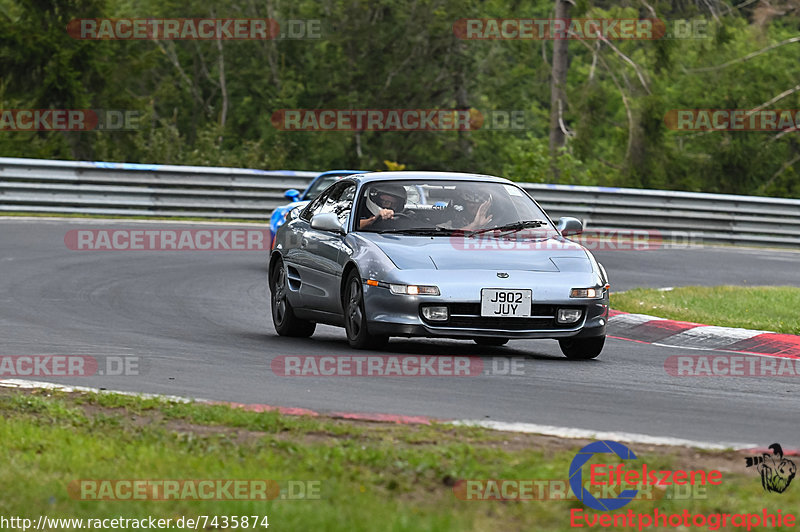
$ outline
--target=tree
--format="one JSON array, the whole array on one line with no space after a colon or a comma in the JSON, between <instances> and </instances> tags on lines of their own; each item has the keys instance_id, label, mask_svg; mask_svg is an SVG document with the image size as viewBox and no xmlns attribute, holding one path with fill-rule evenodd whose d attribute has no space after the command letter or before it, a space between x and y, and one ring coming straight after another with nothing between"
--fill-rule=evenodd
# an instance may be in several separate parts
<instances>
[{"instance_id":1,"label":"tree","mask_svg":"<svg viewBox=\"0 0 800 532\"><path fill-rule=\"evenodd\" d=\"M552 158L556 157L560 149L564 147L566 140L566 127L563 120L563 116L566 109L566 88L568 65L568 39L554 35L551 83L550 113L549 145ZM569 9L568 0L555 0L555 20L560 21L567 21ZM554 173L558 178L558 171L554 163L553 168Z\"/></svg>"}]
</instances>

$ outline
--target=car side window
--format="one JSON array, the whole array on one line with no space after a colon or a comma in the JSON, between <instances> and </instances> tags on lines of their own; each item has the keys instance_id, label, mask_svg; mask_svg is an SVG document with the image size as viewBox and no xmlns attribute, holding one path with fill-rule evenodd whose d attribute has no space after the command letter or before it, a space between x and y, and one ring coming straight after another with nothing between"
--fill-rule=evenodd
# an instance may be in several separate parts
<instances>
[{"instance_id":1,"label":"car side window","mask_svg":"<svg viewBox=\"0 0 800 532\"><path fill-rule=\"evenodd\" d=\"M310 221L314 214L317 214L335 189L331 189L320 195L315 198L300 214L300 218L306 221Z\"/></svg>"},{"instance_id":2,"label":"car side window","mask_svg":"<svg viewBox=\"0 0 800 532\"><path fill-rule=\"evenodd\" d=\"M329 200L323 207L321 212L332 212L337 215L340 223L345 223L352 209L355 192L355 184L343 183L338 193L332 194Z\"/></svg>"},{"instance_id":3,"label":"car side window","mask_svg":"<svg viewBox=\"0 0 800 532\"><path fill-rule=\"evenodd\" d=\"M341 182L324 193L315 199L301 215L304 220L309 221L314 215L322 213L332 213L336 214L342 224L345 222L351 210L355 193L355 184L351 182Z\"/></svg>"}]
</instances>

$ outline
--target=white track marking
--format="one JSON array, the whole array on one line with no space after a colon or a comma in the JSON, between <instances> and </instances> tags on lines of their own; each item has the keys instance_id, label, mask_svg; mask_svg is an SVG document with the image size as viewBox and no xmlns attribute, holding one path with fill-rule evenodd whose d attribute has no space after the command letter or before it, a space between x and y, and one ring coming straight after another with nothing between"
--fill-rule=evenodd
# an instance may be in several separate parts
<instances>
[{"instance_id":1,"label":"white track marking","mask_svg":"<svg viewBox=\"0 0 800 532\"><path fill-rule=\"evenodd\" d=\"M269 219L265 217L264 222L242 220L241 222L235 221L209 221L187 220L153 219L111 218L80 218L66 217L62 218L56 217L34 217L12 216L0 216L0 221L18 221L22 222L39 221L44 221L57 222L60 224L84 225L91 224L163 224L186 225L209 225L256 226L269 229Z\"/></svg>"},{"instance_id":2,"label":"white track marking","mask_svg":"<svg viewBox=\"0 0 800 532\"><path fill-rule=\"evenodd\" d=\"M640 444L689 447L712 450L739 449L749 449L758 447L758 444L723 442L704 442L668 437L632 433L596 431L592 430L525 423L477 420L453 420L442 423L460 426L473 426L506 432L533 433L572 439L598 439ZM16 379L2 379L0 383L0 387L24 389L47 389L68 392L115 394L145 398L160 399L164 401L188 403L193 402L207 403L212 401L204 399L194 399L170 395L104 390L88 387L64 385L54 383Z\"/></svg>"},{"instance_id":3,"label":"white track marking","mask_svg":"<svg viewBox=\"0 0 800 532\"><path fill-rule=\"evenodd\" d=\"M712 326L703 326L686 330L659 341L660 345L680 347L705 348L707 349L722 348L733 344L740 341L749 339L768 332L764 331Z\"/></svg>"},{"instance_id":4,"label":"white track marking","mask_svg":"<svg viewBox=\"0 0 800 532\"><path fill-rule=\"evenodd\" d=\"M712 450L739 449L747 449L758 447L758 444L734 442L705 442L669 437L623 432L601 431L525 423L479 420L462 420L449 422L452 424L462 426L473 426L508 432L533 433L572 439L576 438L585 439L610 440L622 442L652 445L675 446L689 447Z\"/></svg>"}]
</instances>

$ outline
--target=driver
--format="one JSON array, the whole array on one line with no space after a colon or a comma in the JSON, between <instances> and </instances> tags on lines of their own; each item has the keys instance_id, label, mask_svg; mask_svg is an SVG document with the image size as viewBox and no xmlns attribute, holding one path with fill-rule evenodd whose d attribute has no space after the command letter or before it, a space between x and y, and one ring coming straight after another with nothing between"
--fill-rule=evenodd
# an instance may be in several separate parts
<instances>
[{"instance_id":1,"label":"driver","mask_svg":"<svg viewBox=\"0 0 800 532\"><path fill-rule=\"evenodd\" d=\"M407 194L405 189L402 185L384 184L379 183L373 186L368 193L365 203L366 211L366 215L359 220L359 228L362 229L374 225L375 223L393 219L396 213L400 213L404 210L407 198Z\"/></svg>"}]
</instances>

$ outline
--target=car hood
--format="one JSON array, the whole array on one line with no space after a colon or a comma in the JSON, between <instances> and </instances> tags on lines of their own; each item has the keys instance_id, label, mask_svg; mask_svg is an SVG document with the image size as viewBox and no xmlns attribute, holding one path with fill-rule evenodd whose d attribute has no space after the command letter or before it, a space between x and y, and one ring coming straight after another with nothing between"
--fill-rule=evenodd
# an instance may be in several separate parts
<instances>
[{"instance_id":1,"label":"car hood","mask_svg":"<svg viewBox=\"0 0 800 532\"><path fill-rule=\"evenodd\" d=\"M373 243L380 248L399 269L436 269L441 270L500 269L554 272L563 271L591 271L591 264L583 247L573 242L560 238L515 241L511 240L482 238L474 241L460 236L446 237L437 237L398 235L358 232L360 236Z\"/></svg>"}]
</instances>

